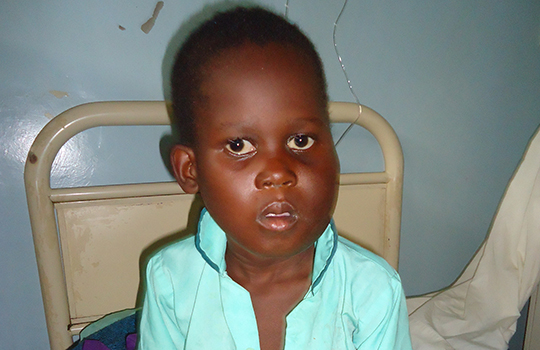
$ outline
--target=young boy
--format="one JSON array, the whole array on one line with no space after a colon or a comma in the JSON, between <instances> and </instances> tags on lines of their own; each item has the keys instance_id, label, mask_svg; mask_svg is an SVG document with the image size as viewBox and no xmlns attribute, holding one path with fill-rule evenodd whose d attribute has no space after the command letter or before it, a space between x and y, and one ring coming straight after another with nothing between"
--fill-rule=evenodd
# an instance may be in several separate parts
<instances>
[{"instance_id":1,"label":"young boy","mask_svg":"<svg viewBox=\"0 0 540 350\"><path fill-rule=\"evenodd\" d=\"M382 259L338 236L331 221L338 190L339 166L330 131L325 78L321 61L310 41L297 28L278 16L258 8L238 9L217 15L192 33L178 54L172 77L174 113L180 127L180 143L172 150L171 159L177 181L186 193L199 193L205 204L196 235L160 250L148 263L147 289L139 333L139 349L326 349L411 349L406 308L399 277Z\"/></svg>"}]
</instances>

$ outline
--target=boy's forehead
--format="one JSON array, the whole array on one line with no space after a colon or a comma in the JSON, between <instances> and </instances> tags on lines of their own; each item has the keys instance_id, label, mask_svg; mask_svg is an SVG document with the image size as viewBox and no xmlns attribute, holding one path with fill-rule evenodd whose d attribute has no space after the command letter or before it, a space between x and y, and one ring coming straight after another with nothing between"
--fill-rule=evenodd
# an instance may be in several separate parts
<instances>
[{"instance_id":1,"label":"boy's forehead","mask_svg":"<svg viewBox=\"0 0 540 350\"><path fill-rule=\"evenodd\" d=\"M301 52L293 47L276 43L270 43L263 46L247 42L241 46L225 50L209 62L203 73L193 111L195 119L195 142L210 126L224 130L241 129L247 133L253 131L259 133L264 125L271 127L278 125L292 129L316 124L320 127L329 127L329 121L325 91L321 90L313 65L309 64ZM276 118L275 115L287 113L287 118Z\"/></svg>"},{"instance_id":2,"label":"boy's forehead","mask_svg":"<svg viewBox=\"0 0 540 350\"><path fill-rule=\"evenodd\" d=\"M262 46L247 41L243 45L225 50L210 61L202 71L197 100L203 107L213 100L219 98L218 94L228 93L227 98L232 94L236 93L248 98L260 98L264 96L281 94L289 94L291 100L300 95L307 100L306 103L314 103L326 110L327 103L324 83L319 81L315 67L302 51L291 46L273 42Z\"/></svg>"},{"instance_id":3,"label":"boy's forehead","mask_svg":"<svg viewBox=\"0 0 540 350\"><path fill-rule=\"evenodd\" d=\"M253 74L253 70L262 70L272 68L280 68L290 70L302 71L303 74L310 73L306 78L310 78L316 74L314 65L306 54L301 50L289 44L272 42L262 45L247 41L240 45L224 49L220 52L205 65L203 74L210 77L216 74L225 72L235 70L235 74L243 73L247 76ZM242 66L243 70L237 70L238 66Z\"/></svg>"}]
</instances>

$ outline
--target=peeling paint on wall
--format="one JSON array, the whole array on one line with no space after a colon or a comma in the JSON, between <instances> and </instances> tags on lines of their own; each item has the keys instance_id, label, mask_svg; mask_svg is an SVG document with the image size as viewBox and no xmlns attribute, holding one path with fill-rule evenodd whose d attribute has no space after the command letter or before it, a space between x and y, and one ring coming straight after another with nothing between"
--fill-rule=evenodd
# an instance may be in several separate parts
<instances>
[{"instance_id":1,"label":"peeling paint on wall","mask_svg":"<svg viewBox=\"0 0 540 350\"><path fill-rule=\"evenodd\" d=\"M151 30L152 29L159 14L164 5L164 1L159 1L156 5L153 14L148 21L144 23L141 27L141 30L146 34L148 34Z\"/></svg>"},{"instance_id":2,"label":"peeling paint on wall","mask_svg":"<svg viewBox=\"0 0 540 350\"><path fill-rule=\"evenodd\" d=\"M50 93L56 97L60 99L64 97L68 97L69 96L67 92L55 90L49 90L49 94Z\"/></svg>"}]
</instances>

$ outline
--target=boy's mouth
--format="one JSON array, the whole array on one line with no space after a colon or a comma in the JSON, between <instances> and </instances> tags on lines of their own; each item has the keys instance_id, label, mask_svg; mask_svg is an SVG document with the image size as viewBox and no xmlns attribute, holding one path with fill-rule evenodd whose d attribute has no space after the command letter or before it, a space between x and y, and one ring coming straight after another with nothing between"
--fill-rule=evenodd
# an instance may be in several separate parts
<instances>
[{"instance_id":1,"label":"boy's mouth","mask_svg":"<svg viewBox=\"0 0 540 350\"><path fill-rule=\"evenodd\" d=\"M287 202L283 202L274 202L266 206L262 211L257 217L257 222L262 226L268 230L275 231L285 231L289 229L297 222L298 218L295 210L293 206Z\"/></svg>"}]
</instances>

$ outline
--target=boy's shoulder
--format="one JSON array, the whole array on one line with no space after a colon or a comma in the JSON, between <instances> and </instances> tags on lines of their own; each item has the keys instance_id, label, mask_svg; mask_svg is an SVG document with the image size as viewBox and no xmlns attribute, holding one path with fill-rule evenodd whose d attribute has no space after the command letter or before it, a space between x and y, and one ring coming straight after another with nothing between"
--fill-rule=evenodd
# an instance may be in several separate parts
<instances>
[{"instance_id":1,"label":"boy's shoulder","mask_svg":"<svg viewBox=\"0 0 540 350\"><path fill-rule=\"evenodd\" d=\"M186 266L186 264L192 265L195 260L196 262L196 256L199 255L195 246L195 236L190 235L167 245L161 248L151 255L149 261L149 265L168 269L180 266Z\"/></svg>"},{"instance_id":2,"label":"boy's shoulder","mask_svg":"<svg viewBox=\"0 0 540 350\"><path fill-rule=\"evenodd\" d=\"M368 314L373 316L380 313L385 313L402 299L403 291L401 280L398 274L383 258L368 250L339 236L336 252L334 256L332 272L334 284L331 288L336 288L335 285L340 285L343 291L345 300L350 300L351 304L359 314Z\"/></svg>"},{"instance_id":3,"label":"boy's shoulder","mask_svg":"<svg viewBox=\"0 0 540 350\"><path fill-rule=\"evenodd\" d=\"M400 278L397 272L383 258L361 246L346 239L338 235L338 245L335 258L340 260L344 267L350 274L363 276L368 275L372 278L378 276L382 279L388 279L393 280L401 284Z\"/></svg>"}]
</instances>

